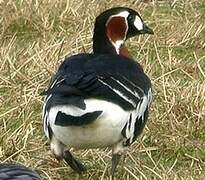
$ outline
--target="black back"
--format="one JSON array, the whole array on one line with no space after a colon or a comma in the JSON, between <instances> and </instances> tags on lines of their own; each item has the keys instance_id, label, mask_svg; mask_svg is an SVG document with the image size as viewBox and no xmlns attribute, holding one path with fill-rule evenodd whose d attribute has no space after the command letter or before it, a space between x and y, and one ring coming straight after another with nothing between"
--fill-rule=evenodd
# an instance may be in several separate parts
<instances>
[{"instance_id":1,"label":"black back","mask_svg":"<svg viewBox=\"0 0 205 180\"><path fill-rule=\"evenodd\" d=\"M118 90L127 97L137 103L138 103L140 97L143 97L147 92L151 86L150 80L144 73L142 67L131 59L126 58L118 55L102 54L80 54L67 58L61 65L58 71L52 80L48 89L45 94L49 95L50 94L54 95L52 103L50 100L50 105L62 104L69 103L73 104L83 109L84 108L83 99L86 98L96 98L106 100L120 105L123 109L127 110L136 109L133 105L121 97L119 94L112 90L112 88ZM128 92L126 89L122 88L117 81L121 82L128 87L131 91L135 92L140 96L137 99L133 94ZM104 84L108 84L113 87L110 87ZM47 105L49 107L49 101Z\"/></svg>"}]
</instances>

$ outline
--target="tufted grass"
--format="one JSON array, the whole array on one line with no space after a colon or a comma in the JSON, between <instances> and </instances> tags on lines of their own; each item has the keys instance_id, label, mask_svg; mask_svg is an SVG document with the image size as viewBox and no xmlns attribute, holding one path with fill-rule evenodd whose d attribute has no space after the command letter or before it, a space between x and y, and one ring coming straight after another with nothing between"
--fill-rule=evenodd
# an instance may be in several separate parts
<instances>
[{"instance_id":1,"label":"tufted grass","mask_svg":"<svg viewBox=\"0 0 205 180\"><path fill-rule=\"evenodd\" d=\"M11 0L7 1L0 1L0 113L0 162L15 162L23 164L32 168L39 172L43 179L49 180L92 179L109 179L108 172L111 162L111 153L109 149L95 150L75 151L74 154L85 163L89 170L84 175L77 175L62 162L58 162L54 159L49 150L49 145L43 133L41 116L42 98L39 94L45 89L51 76L66 56L82 52L91 52L92 43L91 39L94 19L101 11L114 6L127 6L137 10L155 31L155 36L142 36L131 39L127 43L131 53L143 66L147 74L151 77L154 91L154 100L152 105L148 124L143 133L130 148L128 154L118 168L116 179L156 180L160 179L165 180L178 179L183 180L204 179L205 175L205 58L205 2L198 0L187 1L183 0L157 1L146 0L138 1L117 1L112 0L104 1L81 1L55 0L51 1L41 0Z\"/></svg>"}]
</instances>

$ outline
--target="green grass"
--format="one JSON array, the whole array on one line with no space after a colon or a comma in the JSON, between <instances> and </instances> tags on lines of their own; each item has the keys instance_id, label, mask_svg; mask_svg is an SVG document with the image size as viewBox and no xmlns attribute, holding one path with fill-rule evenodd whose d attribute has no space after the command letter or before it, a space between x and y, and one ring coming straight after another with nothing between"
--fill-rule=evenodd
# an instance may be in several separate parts
<instances>
[{"instance_id":1,"label":"green grass","mask_svg":"<svg viewBox=\"0 0 205 180\"><path fill-rule=\"evenodd\" d=\"M201 180L205 177L205 67L205 27L204 23L205 11L205 2L200 0L142 1L77 1L38 1L14 0L1 2L0 11L0 105L0 162L17 162L30 167L38 171L43 179L59 180L80 179L109 179L108 171L110 167L111 153L109 149L96 150L74 151L75 155L85 163L89 170L82 175L78 175L62 162L57 162L51 154L49 145L43 132L41 116L42 98L39 94L47 87L50 78L63 60L65 56L82 52L91 52L92 44L91 40L94 20L99 13L108 8L115 6L127 6L139 11L145 21L154 29L155 35L136 37L127 42L130 52L143 66L147 74L151 77L154 91L154 99L152 105L148 124L143 133L130 148L127 156L121 163L116 174L116 179L136 179L140 180L149 179L156 180L160 179Z\"/></svg>"}]
</instances>

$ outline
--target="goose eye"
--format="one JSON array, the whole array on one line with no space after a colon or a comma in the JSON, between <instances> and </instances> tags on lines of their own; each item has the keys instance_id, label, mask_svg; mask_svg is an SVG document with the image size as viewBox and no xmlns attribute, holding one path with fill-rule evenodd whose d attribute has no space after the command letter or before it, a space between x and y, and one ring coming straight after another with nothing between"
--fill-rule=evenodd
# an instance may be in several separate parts
<instances>
[{"instance_id":1,"label":"goose eye","mask_svg":"<svg viewBox=\"0 0 205 180\"><path fill-rule=\"evenodd\" d=\"M134 22L135 18L135 16L133 15L129 15L128 17L128 21L132 23Z\"/></svg>"}]
</instances>

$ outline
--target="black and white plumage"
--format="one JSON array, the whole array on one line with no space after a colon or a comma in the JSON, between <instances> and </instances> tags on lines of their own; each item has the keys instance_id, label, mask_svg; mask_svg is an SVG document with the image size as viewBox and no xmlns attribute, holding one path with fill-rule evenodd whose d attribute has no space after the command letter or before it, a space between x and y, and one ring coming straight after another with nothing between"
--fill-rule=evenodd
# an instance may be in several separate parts
<instances>
[{"instance_id":1,"label":"black and white plumage","mask_svg":"<svg viewBox=\"0 0 205 180\"><path fill-rule=\"evenodd\" d=\"M106 147L113 147L112 167L111 174L113 175L121 154L122 154L126 147L133 143L136 138L142 131L147 120L149 107L152 99L151 84L150 80L143 70L140 64L133 60L124 45L124 41L128 38L136 35L148 33L153 35L153 31L145 25L139 14L131 9L119 7L110 9L102 13L96 20L93 39L93 54L78 54L65 59L52 79L48 88L44 93L46 97L44 102L43 111L44 129L46 136L50 139L52 152L60 159L64 159L75 171L80 172L85 169L83 165L73 157L69 151L72 147L78 149Z\"/></svg>"},{"instance_id":2,"label":"black and white plumage","mask_svg":"<svg viewBox=\"0 0 205 180\"><path fill-rule=\"evenodd\" d=\"M33 171L30 169L24 166L15 164L0 164L0 180L41 180L40 176L34 171Z\"/></svg>"}]
</instances>

